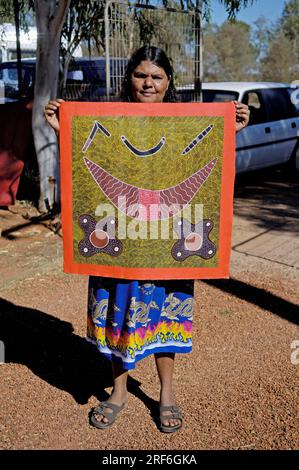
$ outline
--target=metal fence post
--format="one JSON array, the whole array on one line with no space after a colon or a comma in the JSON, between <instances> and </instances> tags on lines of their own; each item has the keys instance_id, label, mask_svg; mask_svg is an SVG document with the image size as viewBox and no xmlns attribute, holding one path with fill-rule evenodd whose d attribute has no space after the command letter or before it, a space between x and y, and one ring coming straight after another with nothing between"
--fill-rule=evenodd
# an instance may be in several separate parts
<instances>
[{"instance_id":1,"label":"metal fence post","mask_svg":"<svg viewBox=\"0 0 299 470\"><path fill-rule=\"evenodd\" d=\"M108 1L105 7L104 17L105 25L105 54L106 76L106 91L107 101L109 101L110 95L111 84L110 69L110 46L109 41L110 37L109 18L109 10L110 6L113 1L109 0L111 1Z\"/></svg>"},{"instance_id":2,"label":"metal fence post","mask_svg":"<svg viewBox=\"0 0 299 470\"><path fill-rule=\"evenodd\" d=\"M195 67L194 82L195 96L197 97L198 101L202 102L202 88L203 68L202 63L203 65L203 50L202 52L203 44L203 40L201 26L202 4L203 4L202 0L196 0L196 8L194 18L195 26L194 24L195 30L195 36L196 40L195 49Z\"/></svg>"}]
</instances>

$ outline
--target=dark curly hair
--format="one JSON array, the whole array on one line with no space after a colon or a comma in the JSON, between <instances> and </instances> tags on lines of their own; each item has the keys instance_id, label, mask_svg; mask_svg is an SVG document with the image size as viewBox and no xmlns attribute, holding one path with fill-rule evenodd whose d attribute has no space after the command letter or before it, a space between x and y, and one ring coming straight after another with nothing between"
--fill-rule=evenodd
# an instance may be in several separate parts
<instances>
[{"instance_id":1,"label":"dark curly hair","mask_svg":"<svg viewBox=\"0 0 299 470\"><path fill-rule=\"evenodd\" d=\"M120 93L120 100L127 102L132 102L131 89L131 77L133 72L139 64L143 61L149 61L162 68L170 80L168 89L165 94L163 102L176 102L176 93L173 76L174 74L172 67L168 58L165 52L160 48L153 46L143 46L136 51L135 51L128 62L124 76Z\"/></svg>"}]
</instances>

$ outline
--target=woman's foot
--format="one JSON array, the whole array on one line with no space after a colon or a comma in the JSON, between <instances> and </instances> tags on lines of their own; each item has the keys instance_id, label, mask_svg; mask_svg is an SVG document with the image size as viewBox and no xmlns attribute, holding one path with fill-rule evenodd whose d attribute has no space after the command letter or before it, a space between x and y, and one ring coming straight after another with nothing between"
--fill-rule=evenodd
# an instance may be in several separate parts
<instances>
[{"instance_id":1,"label":"woman's foot","mask_svg":"<svg viewBox=\"0 0 299 470\"><path fill-rule=\"evenodd\" d=\"M113 391L113 392L107 401L105 401L105 411L107 414L111 414L115 413L115 409L109 408L109 403L116 405L121 408L127 403L128 395L127 391L125 392L117 392ZM109 423L109 419L102 414L94 410L92 413L93 419L98 423L108 424Z\"/></svg>"},{"instance_id":2,"label":"woman's foot","mask_svg":"<svg viewBox=\"0 0 299 470\"><path fill-rule=\"evenodd\" d=\"M172 393L161 393L160 398L160 416L161 425L164 427L174 428L180 426L182 423L182 418L170 418L173 414L177 414L176 413L173 409L169 409L169 410L161 408L162 407L174 407L177 409L179 408L175 406L175 401Z\"/></svg>"}]
</instances>

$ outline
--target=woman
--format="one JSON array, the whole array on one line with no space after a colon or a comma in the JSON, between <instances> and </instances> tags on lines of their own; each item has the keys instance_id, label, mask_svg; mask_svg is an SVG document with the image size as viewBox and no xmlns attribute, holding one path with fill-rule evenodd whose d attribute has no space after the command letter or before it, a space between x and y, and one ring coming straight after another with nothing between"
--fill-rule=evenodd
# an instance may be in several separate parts
<instances>
[{"instance_id":1,"label":"woman","mask_svg":"<svg viewBox=\"0 0 299 470\"><path fill-rule=\"evenodd\" d=\"M112 394L106 402L102 402L99 407L94 408L91 415L91 423L98 428L103 429L109 427L115 420L118 413L127 403L127 384L128 370L133 369L137 361L153 353L161 386L160 393L160 431L165 432L174 432L182 427L182 415L175 401L173 390L173 376L175 353L189 353L192 349L192 318L194 285L193 281L135 281L94 277L89 278L88 314L88 328L87 337L96 343L99 351L111 360L114 382ZM128 63L121 92L121 100L129 102L152 103L175 102L175 91L172 68L166 55L161 49L151 46L144 46L135 52ZM59 131L59 122L57 116L62 99L49 102L45 108L45 117L57 134ZM248 106L235 102L236 112L236 131L246 126L249 120ZM151 338L145 338L142 334L144 318L153 325ZM114 325L123 325L120 332Z\"/></svg>"}]
</instances>

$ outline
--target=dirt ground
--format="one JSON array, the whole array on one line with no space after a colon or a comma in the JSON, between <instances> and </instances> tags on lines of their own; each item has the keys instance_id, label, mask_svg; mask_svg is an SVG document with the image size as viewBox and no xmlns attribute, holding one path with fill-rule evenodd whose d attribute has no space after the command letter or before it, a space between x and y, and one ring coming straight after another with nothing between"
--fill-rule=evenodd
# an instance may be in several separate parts
<instances>
[{"instance_id":1,"label":"dirt ground","mask_svg":"<svg viewBox=\"0 0 299 470\"><path fill-rule=\"evenodd\" d=\"M90 427L88 417L90 408L109 395L112 383L109 363L101 358L96 348L85 341L87 285L86 276L67 275L62 272L62 239L43 223L30 222L31 209L19 203L8 210L1 210L0 267L1 276L0 295L1 341L5 348L5 362L1 364L0 449L128 449L165 450L240 449L299 449L298 390L299 356L293 348L296 340L299 345L299 252L298 231L299 183L295 176L279 170L238 177L235 190L234 221L230 280L196 281L196 311L194 317L194 345L192 354L177 355L175 373L176 399L184 414L184 425L180 431L171 435L163 434L158 430L156 417L159 386L153 356L143 360L130 375L128 404L110 429L103 431Z\"/></svg>"}]
</instances>

